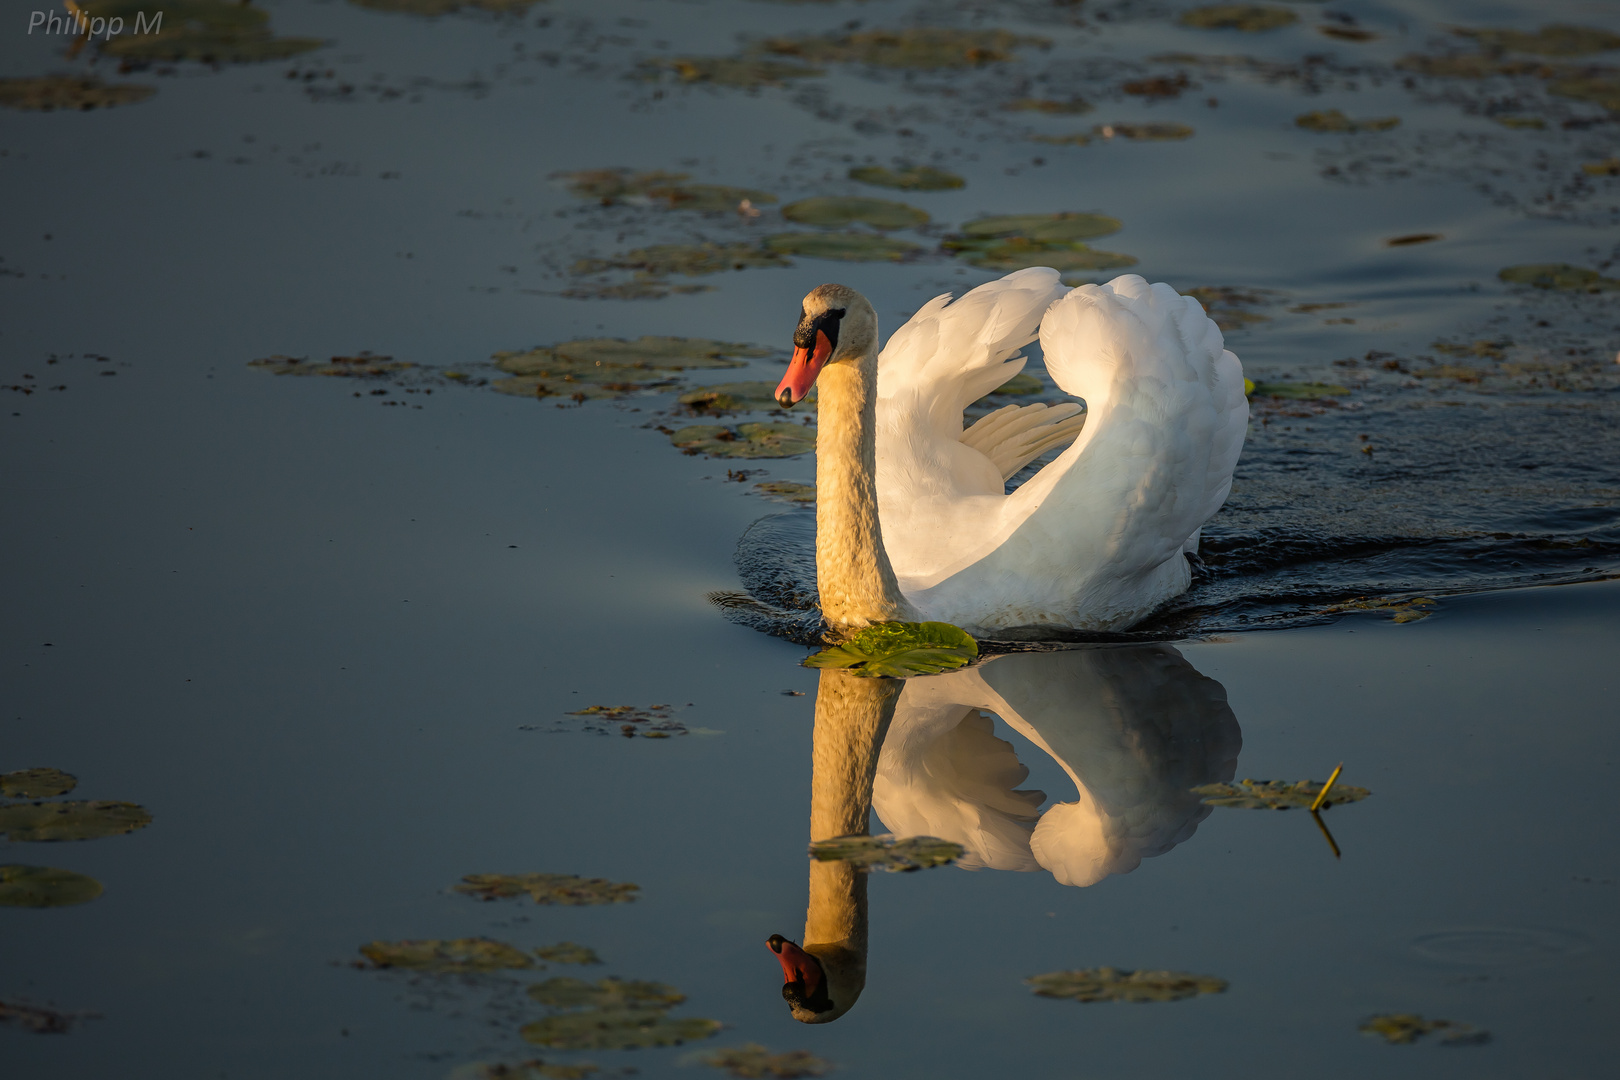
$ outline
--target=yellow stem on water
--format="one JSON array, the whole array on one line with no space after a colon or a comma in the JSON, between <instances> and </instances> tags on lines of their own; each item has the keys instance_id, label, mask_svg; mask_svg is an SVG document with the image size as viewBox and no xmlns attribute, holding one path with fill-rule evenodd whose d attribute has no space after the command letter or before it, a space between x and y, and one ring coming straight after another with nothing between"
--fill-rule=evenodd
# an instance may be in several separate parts
<instances>
[{"instance_id":1,"label":"yellow stem on water","mask_svg":"<svg viewBox=\"0 0 1620 1080\"><path fill-rule=\"evenodd\" d=\"M1310 811L1314 813L1319 810L1341 772L1343 766L1341 762L1334 770L1318 794L1310 807Z\"/></svg>"}]
</instances>

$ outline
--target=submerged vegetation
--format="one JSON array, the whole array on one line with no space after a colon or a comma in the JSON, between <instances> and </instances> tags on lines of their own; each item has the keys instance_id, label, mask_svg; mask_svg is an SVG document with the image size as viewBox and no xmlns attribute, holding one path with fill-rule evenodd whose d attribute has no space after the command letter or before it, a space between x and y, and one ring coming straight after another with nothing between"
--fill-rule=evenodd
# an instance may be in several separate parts
<instances>
[{"instance_id":1,"label":"submerged vegetation","mask_svg":"<svg viewBox=\"0 0 1620 1080\"><path fill-rule=\"evenodd\" d=\"M136 84L107 84L97 78L68 75L50 75L26 78L0 78L0 107L32 111L70 110L83 111L133 104L148 99L157 92L155 87Z\"/></svg>"},{"instance_id":2,"label":"submerged vegetation","mask_svg":"<svg viewBox=\"0 0 1620 1080\"><path fill-rule=\"evenodd\" d=\"M400 968L433 973L463 973L532 968L536 965L533 957L512 945L482 937L477 938L406 940L389 942L374 941L360 947L360 951L377 969Z\"/></svg>"},{"instance_id":3,"label":"submerged vegetation","mask_svg":"<svg viewBox=\"0 0 1620 1080\"><path fill-rule=\"evenodd\" d=\"M454 891L470 895L485 902L527 895L537 905L589 906L633 902L640 886L630 883L617 883L598 878L584 878L573 875L540 873L518 874L468 874L461 883L453 886Z\"/></svg>"},{"instance_id":4,"label":"submerged vegetation","mask_svg":"<svg viewBox=\"0 0 1620 1080\"><path fill-rule=\"evenodd\" d=\"M917 836L898 839L889 834L877 835L850 835L812 842L809 847L810 858L818 862L844 862L861 871L882 870L890 872L909 872L949 865L966 853L962 845L935 837Z\"/></svg>"},{"instance_id":5,"label":"submerged vegetation","mask_svg":"<svg viewBox=\"0 0 1620 1080\"><path fill-rule=\"evenodd\" d=\"M1224 993L1228 986L1227 981L1215 977L1168 971L1122 970L1109 967L1063 971L1034 976L1026 980L1037 996L1072 1000L1084 1003L1123 1001L1136 1003L1176 1001L1204 994Z\"/></svg>"},{"instance_id":6,"label":"submerged vegetation","mask_svg":"<svg viewBox=\"0 0 1620 1080\"><path fill-rule=\"evenodd\" d=\"M1417 1014L1377 1014L1361 1024L1359 1030L1366 1034L1379 1037L1394 1045L1409 1045L1428 1035L1435 1034L1443 1045L1477 1045L1490 1041L1489 1032L1464 1024L1442 1019L1429 1020Z\"/></svg>"},{"instance_id":7,"label":"submerged vegetation","mask_svg":"<svg viewBox=\"0 0 1620 1080\"><path fill-rule=\"evenodd\" d=\"M1204 803L1220 807L1283 810L1298 808L1311 809L1324 789L1324 782L1305 780L1296 782L1244 779L1233 783L1215 783L1194 787L1191 791L1201 796ZM1360 801L1372 794L1368 789L1334 783L1319 804L1319 808Z\"/></svg>"}]
</instances>

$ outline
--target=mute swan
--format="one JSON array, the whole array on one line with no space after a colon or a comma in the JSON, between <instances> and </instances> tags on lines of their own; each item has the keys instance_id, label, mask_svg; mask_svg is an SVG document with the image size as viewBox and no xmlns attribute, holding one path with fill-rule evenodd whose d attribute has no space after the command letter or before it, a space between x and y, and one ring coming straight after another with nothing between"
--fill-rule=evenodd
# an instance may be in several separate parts
<instances>
[{"instance_id":1,"label":"mute swan","mask_svg":"<svg viewBox=\"0 0 1620 1080\"><path fill-rule=\"evenodd\" d=\"M826 283L806 295L794 337L795 353L776 395L789 408L818 384L816 567L822 613L835 636L877 621L920 619L951 622L980 637L1013 627L1107 630L1126 627L1187 587L1200 528L1224 503L1249 419L1241 365L1196 301L1131 274L1069 291L1050 268L1031 268L980 286L957 300L936 296L893 335L879 356L877 317L866 297L846 286ZM1086 404L1008 406L963 430L963 409L1022 370L1021 348L1038 338L1054 381ZM1010 495L1004 481L1048 449L1073 441L1061 455Z\"/></svg>"}]
</instances>

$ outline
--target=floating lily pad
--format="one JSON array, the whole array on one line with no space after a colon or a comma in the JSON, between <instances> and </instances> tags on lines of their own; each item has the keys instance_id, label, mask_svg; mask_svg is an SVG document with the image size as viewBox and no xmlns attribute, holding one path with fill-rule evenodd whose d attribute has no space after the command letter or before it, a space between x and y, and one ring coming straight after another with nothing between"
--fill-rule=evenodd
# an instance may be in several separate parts
<instances>
[{"instance_id":1,"label":"floating lily pad","mask_svg":"<svg viewBox=\"0 0 1620 1080\"><path fill-rule=\"evenodd\" d=\"M1439 604L1427 596L1407 599L1392 599L1384 598L1362 599L1341 603L1324 609L1324 613L1341 613L1357 610L1376 610L1389 612L1394 622L1403 624L1422 620L1432 614ZM1479 373L1469 368L1453 368L1449 365L1440 365L1451 370L1440 372L1417 372L1418 377L1450 377L1473 382L1479 381Z\"/></svg>"},{"instance_id":2,"label":"floating lily pad","mask_svg":"<svg viewBox=\"0 0 1620 1080\"><path fill-rule=\"evenodd\" d=\"M542 1004L558 1008L575 1008L583 1006L617 1009L662 1009L684 1002L685 996L673 987L658 982L606 978L594 983L567 977L556 977L528 987L528 997Z\"/></svg>"},{"instance_id":3,"label":"floating lily pad","mask_svg":"<svg viewBox=\"0 0 1620 1080\"><path fill-rule=\"evenodd\" d=\"M1620 289L1620 279L1605 277L1597 271L1561 263L1551 264L1532 264L1513 266L1501 270L1498 276L1502 281L1512 284L1530 285L1542 289L1555 289L1596 293Z\"/></svg>"},{"instance_id":4,"label":"floating lily pad","mask_svg":"<svg viewBox=\"0 0 1620 1080\"><path fill-rule=\"evenodd\" d=\"M392 942L372 941L358 950L378 968L400 968L437 973L482 972L533 967L535 962L529 954L511 945L490 939L479 938L406 940Z\"/></svg>"},{"instance_id":5,"label":"floating lily pad","mask_svg":"<svg viewBox=\"0 0 1620 1080\"><path fill-rule=\"evenodd\" d=\"M511 898L526 894L538 905L583 906L633 902L640 886L629 883L616 883L603 879L587 879L572 875L529 873L525 874L473 874L464 876L463 883L453 887L455 891L468 894L486 901Z\"/></svg>"},{"instance_id":6,"label":"floating lily pad","mask_svg":"<svg viewBox=\"0 0 1620 1080\"><path fill-rule=\"evenodd\" d=\"M1166 99L1179 97L1182 92L1190 87L1190 80L1183 72L1173 76L1157 76L1124 82L1120 88L1126 94L1153 99Z\"/></svg>"},{"instance_id":7,"label":"floating lily pad","mask_svg":"<svg viewBox=\"0 0 1620 1080\"><path fill-rule=\"evenodd\" d=\"M1546 124L1541 117L1517 116L1497 116L1492 118L1496 123L1507 128L1519 130L1545 130Z\"/></svg>"},{"instance_id":8,"label":"floating lily pad","mask_svg":"<svg viewBox=\"0 0 1620 1080\"><path fill-rule=\"evenodd\" d=\"M535 950L536 955L547 961L559 963L579 965L598 965L603 963L593 949L571 942L562 942L555 945L540 947Z\"/></svg>"},{"instance_id":9,"label":"floating lily pad","mask_svg":"<svg viewBox=\"0 0 1620 1080\"><path fill-rule=\"evenodd\" d=\"M494 382L491 386L500 392L522 396L573 396L581 400L614 397L638 390L675 385L675 375L688 369L734 368L744 366L744 358L770 355L770 350L744 344L700 339L648 336L632 340L602 338L577 340L521 352L500 352L493 355L496 367L517 377Z\"/></svg>"},{"instance_id":10,"label":"floating lily pad","mask_svg":"<svg viewBox=\"0 0 1620 1080\"><path fill-rule=\"evenodd\" d=\"M963 630L949 623L892 621L872 624L863 628L842 643L813 654L803 662L806 667L849 669L861 676L903 678L915 675L934 674L962 667L979 654L976 641Z\"/></svg>"},{"instance_id":11,"label":"floating lily pad","mask_svg":"<svg viewBox=\"0 0 1620 1080\"><path fill-rule=\"evenodd\" d=\"M1398 60L1395 66L1399 69L1430 77L1483 79L1498 76L1533 75L1546 76L1552 72L1541 61L1505 60L1482 52L1444 56L1409 55Z\"/></svg>"},{"instance_id":12,"label":"floating lily pad","mask_svg":"<svg viewBox=\"0 0 1620 1080\"><path fill-rule=\"evenodd\" d=\"M1444 239L1443 234L1433 233L1415 233L1390 238L1385 241L1385 247L1403 247L1439 241Z\"/></svg>"},{"instance_id":13,"label":"floating lily pad","mask_svg":"<svg viewBox=\"0 0 1620 1080\"><path fill-rule=\"evenodd\" d=\"M958 189L965 186L965 180L958 175L928 166L920 166L893 170L883 167L864 167L852 168L848 174L850 179L871 185L906 190L941 190Z\"/></svg>"},{"instance_id":14,"label":"floating lily pad","mask_svg":"<svg viewBox=\"0 0 1620 1080\"><path fill-rule=\"evenodd\" d=\"M1030 374L1019 373L991 393L1009 395L1027 395L1041 392L1046 388L1040 379Z\"/></svg>"},{"instance_id":15,"label":"floating lily pad","mask_svg":"<svg viewBox=\"0 0 1620 1080\"><path fill-rule=\"evenodd\" d=\"M1293 400L1311 400L1343 396L1351 393L1347 387L1326 383L1281 381L1256 383L1251 396L1272 397Z\"/></svg>"},{"instance_id":16,"label":"floating lily pad","mask_svg":"<svg viewBox=\"0 0 1620 1080\"><path fill-rule=\"evenodd\" d=\"M704 1065L727 1070L732 1076L750 1080L764 1080L771 1077L777 1080L794 1080L798 1078L823 1076L832 1068L832 1064L803 1050L799 1050L773 1054L761 1045L749 1043L739 1047L722 1049L698 1058Z\"/></svg>"},{"instance_id":17,"label":"floating lily pad","mask_svg":"<svg viewBox=\"0 0 1620 1080\"><path fill-rule=\"evenodd\" d=\"M787 481L769 481L755 484L755 490L768 496L799 504L813 504L816 500L816 485Z\"/></svg>"},{"instance_id":18,"label":"floating lily pad","mask_svg":"<svg viewBox=\"0 0 1620 1080\"><path fill-rule=\"evenodd\" d=\"M735 242L726 244L710 243L657 245L602 259L583 259L575 263L572 272L578 276L611 270L636 270L656 278L670 275L697 276L752 268L789 266L791 262L776 252L751 242Z\"/></svg>"},{"instance_id":19,"label":"floating lily pad","mask_svg":"<svg viewBox=\"0 0 1620 1080\"><path fill-rule=\"evenodd\" d=\"M777 407L778 403L774 395L776 384L764 381L745 381L698 388L680 396L677 401L694 412L707 413L721 413L765 410Z\"/></svg>"},{"instance_id":20,"label":"floating lily pad","mask_svg":"<svg viewBox=\"0 0 1620 1080\"><path fill-rule=\"evenodd\" d=\"M860 223L884 230L914 228L929 223L929 214L901 202L865 197L816 196L791 203L782 208L784 218L803 224L827 227L839 227Z\"/></svg>"},{"instance_id":21,"label":"floating lily pad","mask_svg":"<svg viewBox=\"0 0 1620 1080\"><path fill-rule=\"evenodd\" d=\"M46 1034L67 1032L76 1020L96 1014L71 1014L24 1002L0 1000L0 1024L9 1024L32 1032Z\"/></svg>"},{"instance_id":22,"label":"floating lily pad","mask_svg":"<svg viewBox=\"0 0 1620 1080\"><path fill-rule=\"evenodd\" d=\"M1442 1019L1428 1020L1417 1014L1384 1014L1374 1016L1360 1025L1359 1030L1366 1034L1379 1036L1392 1045L1408 1045L1427 1035L1438 1033L1442 1044L1457 1045L1481 1044L1489 1041L1489 1032L1464 1024Z\"/></svg>"},{"instance_id":23,"label":"floating lily pad","mask_svg":"<svg viewBox=\"0 0 1620 1080\"><path fill-rule=\"evenodd\" d=\"M1038 142L1050 145L1063 145L1082 146L1089 145L1093 140L1089 134L1081 133L1070 133L1059 135L1035 135L1031 136L1032 141Z\"/></svg>"},{"instance_id":24,"label":"floating lily pad","mask_svg":"<svg viewBox=\"0 0 1620 1080\"><path fill-rule=\"evenodd\" d=\"M1202 802L1214 806L1240 808L1285 810L1293 808L1310 808L1322 789L1323 782L1306 780L1295 782L1244 779L1233 783L1216 783L1195 787L1190 790L1202 797ZM1336 782L1323 802L1323 807L1359 801L1371 795L1369 790Z\"/></svg>"},{"instance_id":25,"label":"floating lily pad","mask_svg":"<svg viewBox=\"0 0 1620 1080\"><path fill-rule=\"evenodd\" d=\"M921 250L918 245L893 238L862 232L837 232L833 233L791 233L777 234L766 237L764 243L772 252L843 261L902 261L906 256Z\"/></svg>"},{"instance_id":26,"label":"floating lily pad","mask_svg":"<svg viewBox=\"0 0 1620 1080\"><path fill-rule=\"evenodd\" d=\"M521 14L542 0L349 0L358 6L374 10L424 16L438 16L469 8L500 14L513 13Z\"/></svg>"},{"instance_id":27,"label":"floating lily pad","mask_svg":"<svg viewBox=\"0 0 1620 1080\"><path fill-rule=\"evenodd\" d=\"M154 95L157 88L135 84L106 84L95 78L66 75L52 75L28 78L0 78L0 107L37 111L70 110L85 111L137 103Z\"/></svg>"},{"instance_id":28,"label":"floating lily pad","mask_svg":"<svg viewBox=\"0 0 1620 1080\"><path fill-rule=\"evenodd\" d=\"M269 371L277 375L316 376L362 378L376 377L414 367L414 363L394 360L391 356L380 356L364 352L351 356L334 356L324 362L312 362L306 357L290 357L278 354L266 358L249 361L247 366Z\"/></svg>"},{"instance_id":29,"label":"floating lily pad","mask_svg":"<svg viewBox=\"0 0 1620 1080\"><path fill-rule=\"evenodd\" d=\"M1093 239L1113 234L1123 228L1120 220L1105 214L1064 212L1052 214L997 215L974 220L963 225L961 231L964 236L976 239L1023 237L1034 240L1064 242Z\"/></svg>"},{"instance_id":30,"label":"floating lily pad","mask_svg":"<svg viewBox=\"0 0 1620 1080\"><path fill-rule=\"evenodd\" d=\"M670 437L675 446L690 454L703 454L725 458L783 458L814 451L816 429L799 424L779 423L743 423L734 428L718 425L693 425L675 431Z\"/></svg>"},{"instance_id":31,"label":"floating lily pad","mask_svg":"<svg viewBox=\"0 0 1620 1080\"><path fill-rule=\"evenodd\" d=\"M321 47L326 43L316 38L299 37L277 38L270 32L268 12L250 5L217 0L165 0L159 9L146 0L85 0L80 6L91 16L123 19L124 33L101 45L101 52L127 62L194 61L213 64L262 62L282 59ZM158 9L163 14L159 33L135 33L137 16L149 21Z\"/></svg>"},{"instance_id":32,"label":"floating lily pad","mask_svg":"<svg viewBox=\"0 0 1620 1080\"><path fill-rule=\"evenodd\" d=\"M678 1045L686 1042L713 1036L724 1026L713 1020L698 1018L670 1019L659 1009L601 1009L557 1014L526 1025L521 1030L521 1035L528 1042L561 1050L624 1049Z\"/></svg>"},{"instance_id":33,"label":"floating lily pad","mask_svg":"<svg viewBox=\"0 0 1620 1080\"><path fill-rule=\"evenodd\" d=\"M1588 55L1620 48L1620 35L1598 28L1565 25L1546 25L1535 33L1501 29L1461 29L1456 31L1459 35L1473 38L1486 49L1551 56L1577 56Z\"/></svg>"},{"instance_id":34,"label":"floating lily pad","mask_svg":"<svg viewBox=\"0 0 1620 1080\"><path fill-rule=\"evenodd\" d=\"M1582 163L1581 168L1584 173L1591 176L1620 176L1620 157L1611 157L1601 161Z\"/></svg>"},{"instance_id":35,"label":"floating lily pad","mask_svg":"<svg viewBox=\"0 0 1620 1080\"><path fill-rule=\"evenodd\" d=\"M1620 112L1620 77L1613 74L1589 74L1556 80L1548 84L1548 91L1554 95L1594 103L1612 112Z\"/></svg>"},{"instance_id":36,"label":"floating lily pad","mask_svg":"<svg viewBox=\"0 0 1620 1080\"><path fill-rule=\"evenodd\" d=\"M948 238L942 246L955 252L968 263L985 269L1006 272L1038 266L1045 266L1061 271L1118 269L1136 265L1137 259L1129 255L1093 249L1082 243L1043 242L1023 237L1013 237L1004 239L979 241Z\"/></svg>"},{"instance_id":37,"label":"floating lily pad","mask_svg":"<svg viewBox=\"0 0 1620 1080\"><path fill-rule=\"evenodd\" d=\"M604 205L627 203L708 212L734 211L744 199L755 205L773 204L777 196L761 190L723 185L685 183L689 174L658 171L638 173L628 169L595 169L564 174L570 191L576 195L598 201Z\"/></svg>"},{"instance_id":38,"label":"floating lily pad","mask_svg":"<svg viewBox=\"0 0 1620 1080\"><path fill-rule=\"evenodd\" d=\"M864 871L879 869L890 872L908 872L947 865L961 857L965 851L963 845L925 835L898 840L889 833L877 836L853 835L812 842L809 846L810 857L819 862L840 861L849 863L856 869Z\"/></svg>"},{"instance_id":39,"label":"floating lily pad","mask_svg":"<svg viewBox=\"0 0 1620 1080\"><path fill-rule=\"evenodd\" d=\"M1184 294L1195 298L1204 307L1207 315L1224 331L1237 330L1257 323L1269 321L1271 317L1252 310L1252 308L1273 305L1279 301L1279 296L1274 290L1231 286L1202 286L1186 290Z\"/></svg>"},{"instance_id":40,"label":"floating lily pad","mask_svg":"<svg viewBox=\"0 0 1620 1080\"><path fill-rule=\"evenodd\" d=\"M1373 41L1380 37L1377 33L1358 27L1330 24L1317 27L1319 33L1337 40L1361 43Z\"/></svg>"},{"instance_id":41,"label":"floating lily pad","mask_svg":"<svg viewBox=\"0 0 1620 1080\"><path fill-rule=\"evenodd\" d=\"M44 908L70 906L88 902L100 896L104 888L99 881L84 875L55 868L12 864L0 866L0 906Z\"/></svg>"},{"instance_id":42,"label":"floating lily pad","mask_svg":"<svg viewBox=\"0 0 1620 1080\"><path fill-rule=\"evenodd\" d=\"M1264 32L1291 25L1298 21L1298 14L1288 9L1251 4L1222 4L1195 8L1181 14L1178 21L1183 26L1199 29L1228 29L1246 32Z\"/></svg>"},{"instance_id":43,"label":"floating lily pad","mask_svg":"<svg viewBox=\"0 0 1620 1080\"><path fill-rule=\"evenodd\" d=\"M1203 994L1223 993L1229 984L1220 978L1170 971L1124 971L1108 967L1091 969L1064 971L1039 975L1026 980L1037 996L1075 1000L1080 1002L1121 1001L1138 1003L1175 1001Z\"/></svg>"},{"instance_id":44,"label":"floating lily pad","mask_svg":"<svg viewBox=\"0 0 1620 1080\"><path fill-rule=\"evenodd\" d=\"M1054 115L1079 115L1091 112L1094 106L1082 98L1073 97L1068 99L1020 98L1008 102L1001 107L1009 111L1031 111Z\"/></svg>"},{"instance_id":45,"label":"floating lily pad","mask_svg":"<svg viewBox=\"0 0 1620 1080\"><path fill-rule=\"evenodd\" d=\"M1104 138L1123 138L1135 141L1179 141L1192 137L1195 133L1195 129L1187 124L1168 122L1120 124L1099 125L1093 128L1093 135Z\"/></svg>"},{"instance_id":46,"label":"floating lily pad","mask_svg":"<svg viewBox=\"0 0 1620 1080\"><path fill-rule=\"evenodd\" d=\"M1355 133L1387 130L1398 126L1401 122L1398 117L1387 117L1362 120L1352 120L1337 109L1329 110L1316 110L1295 117L1296 126L1306 130L1322 133Z\"/></svg>"},{"instance_id":47,"label":"floating lily pad","mask_svg":"<svg viewBox=\"0 0 1620 1080\"><path fill-rule=\"evenodd\" d=\"M450 1074L449 1080L583 1080L600 1070L598 1066L589 1063L567 1064L549 1063L537 1058L513 1063L475 1062L459 1067Z\"/></svg>"},{"instance_id":48,"label":"floating lily pad","mask_svg":"<svg viewBox=\"0 0 1620 1080\"><path fill-rule=\"evenodd\" d=\"M684 82L694 83L698 82L751 89L770 86L781 86L790 80L824 75L823 69L794 63L743 57L679 57L653 62L651 66L672 70Z\"/></svg>"},{"instance_id":49,"label":"floating lily pad","mask_svg":"<svg viewBox=\"0 0 1620 1080\"><path fill-rule=\"evenodd\" d=\"M41 767L0 774L0 794L10 798L37 799L58 796L71 792L77 786L77 778L60 770L46 767Z\"/></svg>"},{"instance_id":50,"label":"floating lily pad","mask_svg":"<svg viewBox=\"0 0 1620 1080\"><path fill-rule=\"evenodd\" d=\"M591 300L634 300L661 299L673 294L682 295L714 291L714 285L671 284L664 280L639 278L628 282L575 283L557 294L565 298Z\"/></svg>"},{"instance_id":51,"label":"floating lily pad","mask_svg":"<svg viewBox=\"0 0 1620 1080\"><path fill-rule=\"evenodd\" d=\"M45 842L87 840L126 834L150 824L152 817L146 809L133 803L110 801L62 801L19 803L0 805L0 833L6 833L13 842Z\"/></svg>"},{"instance_id":52,"label":"floating lily pad","mask_svg":"<svg viewBox=\"0 0 1620 1080\"><path fill-rule=\"evenodd\" d=\"M797 57L811 63L860 63L883 67L931 70L973 67L1016 59L1015 50L1022 46L1049 46L1049 39L1018 35L1000 29L959 29L919 27L896 31L880 30L841 35L767 39L758 46L760 52Z\"/></svg>"}]
</instances>

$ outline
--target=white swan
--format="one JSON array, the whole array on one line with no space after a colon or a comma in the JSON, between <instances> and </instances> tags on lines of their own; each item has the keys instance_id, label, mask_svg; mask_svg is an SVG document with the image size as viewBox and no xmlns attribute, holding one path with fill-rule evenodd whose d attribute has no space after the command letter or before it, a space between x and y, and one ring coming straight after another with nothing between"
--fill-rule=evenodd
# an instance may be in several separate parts
<instances>
[{"instance_id":1,"label":"white swan","mask_svg":"<svg viewBox=\"0 0 1620 1080\"><path fill-rule=\"evenodd\" d=\"M1132 274L1069 291L1051 269L1034 267L980 286L953 303L946 295L931 300L894 334L879 357L877 318L867 299L845 285L822 285L806 296L794 338L795 354L776 396L788 408L818 384L816 568L822 611L834 634L879 621L919 618L949 622L982 636L1019 625L1105 631L1128 626L1189 585L1191 571L1182 553L1196 550L1200 528L1223 505L1249 418L1241 366L1197 302ZM1009 406L962 430L962 409L1020 372L1025 362L1018 350L1038 337L1053 381L1086 404ZM1045 451L1072 440L1071 446L1010 495L1004 481Z\"/></svg>"}]
</instances>

